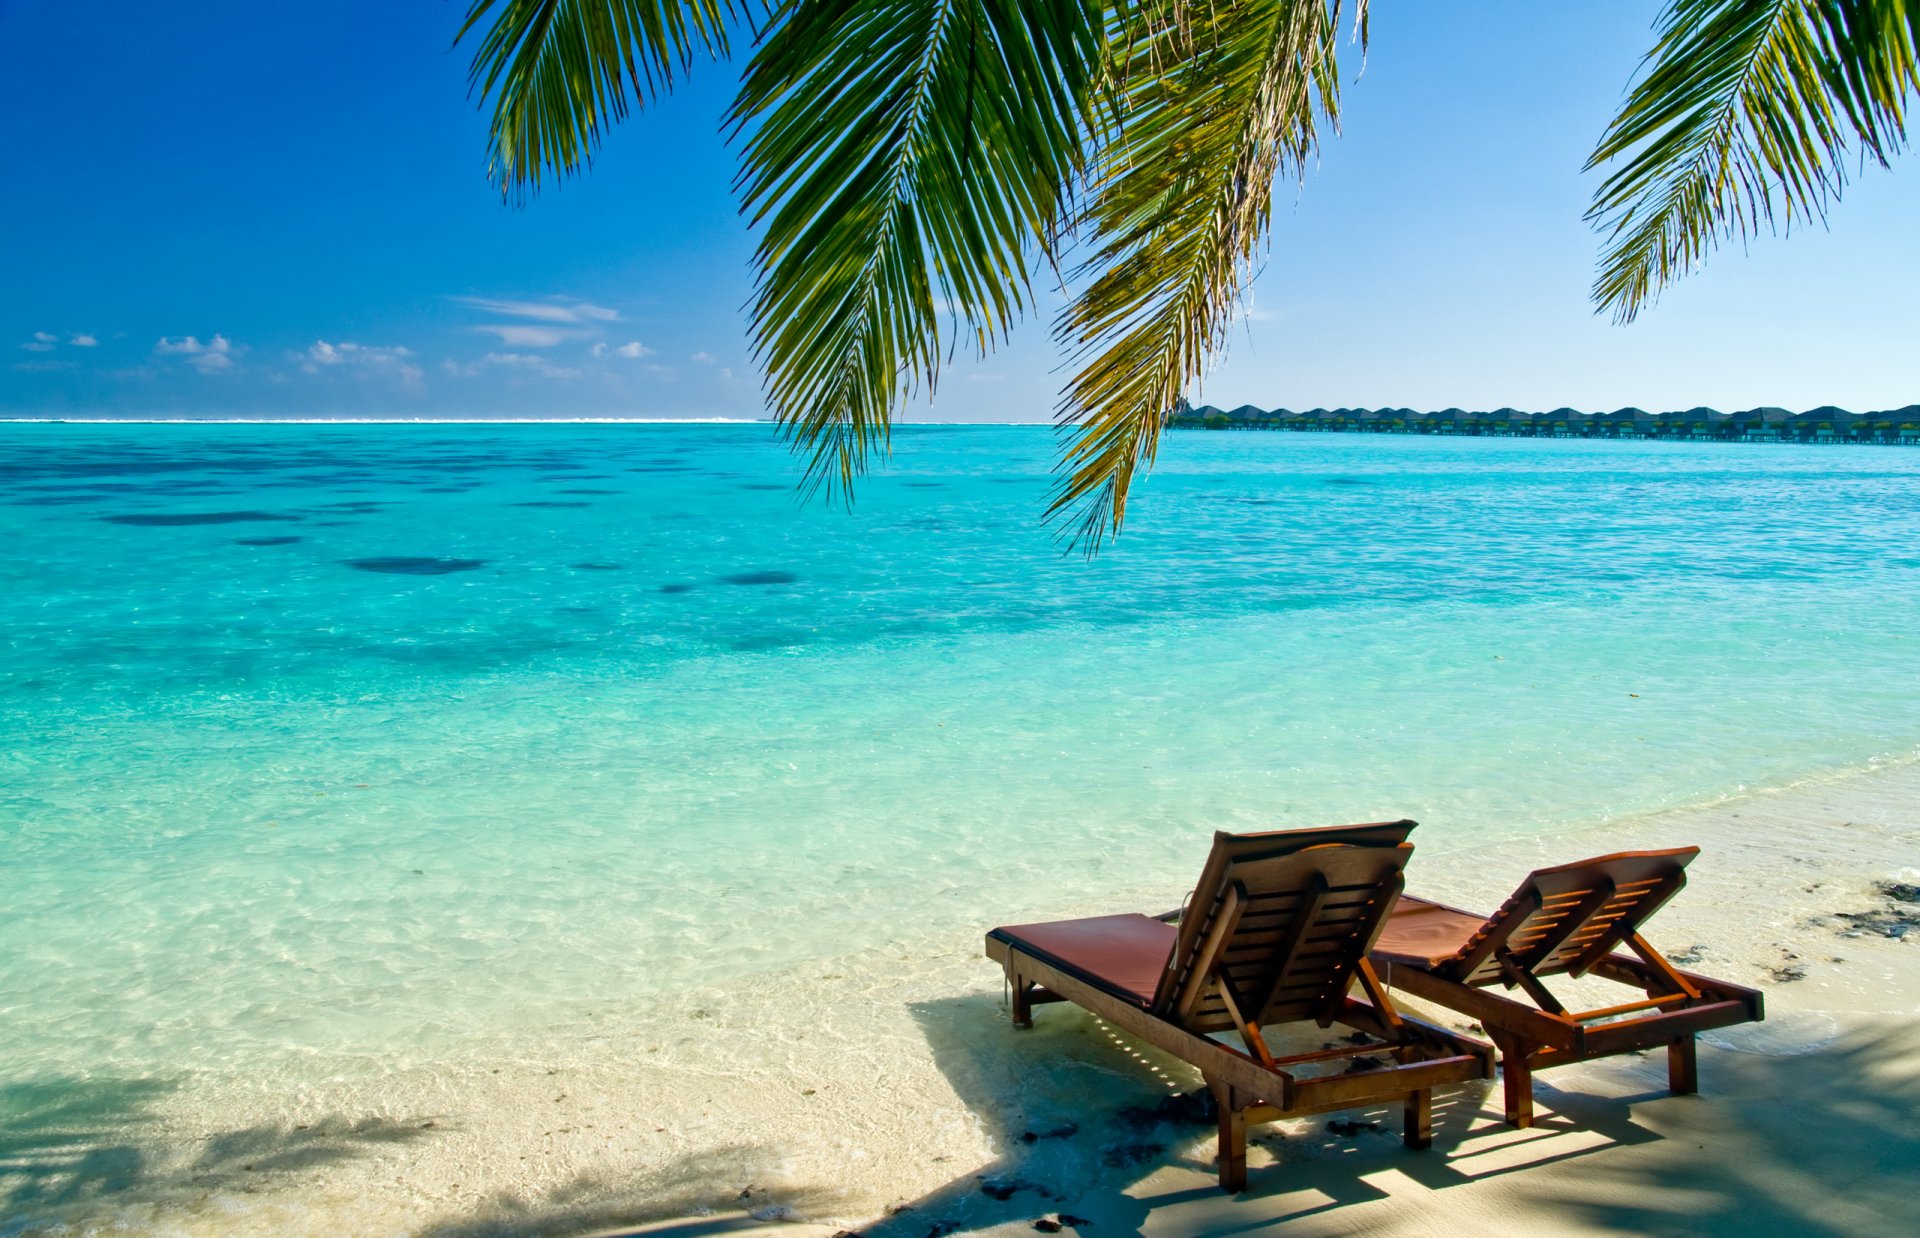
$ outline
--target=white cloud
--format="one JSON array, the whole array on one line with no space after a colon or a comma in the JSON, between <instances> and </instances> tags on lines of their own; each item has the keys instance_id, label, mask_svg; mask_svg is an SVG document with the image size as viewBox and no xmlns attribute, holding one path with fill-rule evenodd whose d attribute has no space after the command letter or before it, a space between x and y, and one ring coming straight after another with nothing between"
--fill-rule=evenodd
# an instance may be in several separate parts
<instances>
[{"instance_id":1,"label":"white cloud","mask_svg":"<svg viewBox=\"0 0 1920 1238\"><path fill-rule=\"evenodd\" d=\"M618 311L573 298L559 297L544 301L530 301L461 296L450 298L457 303L501 316L564 324L613 321L619 318Z\"/></svg>"},{"instance_id":2,"label":"white cloud","mask_svg":"<svg viewBox=\"0 0 1920 1238\"><path fill-rule=\"evenodd\" d=\"M594 344L589 352L596 358L603 358L610 355L630 359L637 359L651 354L653 350L646 347L638 341L631 341L623 345L611 346L603 342Z\"/></svg>"},{"instance_id":3,"label":"white cloud","mask_svg":"<svg viewBox=\"0 0 1920 1238\"><path fill-rule=\"evenodd\" d=\"M290 354L307 374L318 374L323 367L340 368L364 378L373 375L386 375L394 378L407 390L423 390L423 370L410 360L414 354L404 346L369 346L348 342L337 344L319 340L303 353Z\"/></svg>"},{"instance_id":4,"label":"white cloud","mask_svg":"<svg viewBox=\"0 0 1920 1238\"><path fill-rule=\"evenodd\" d=\"M711 365L715 363L716 359L713 355L704 351L699 351L692 355L690 359L695 363Z\"/></svg>"},{"instance_id":5,"label":"white cloud","mask_svg":"<svg viewBox=\"0 0 1920 1238\"><path fill-rule=\"evenodd\" d=\"M449 298L455 303L501 318L521 320L516 322L490 323L472 328L477 332L493 335L507 348L549 348L566 340L599 335L601 324L618 320L620 316L616 310L571 297L557 296L539 300L524 300L461 296Z\"/></svg>"},{"instance_id":6,"label":"white cloud","mask_svg":"<svg viewBox=\"0 0 1920 1238\"><path fill-rule=\"evenodd\" d=\"M577 368L555 365L547 358L533 354L489 352L475 361L463 364L448 360L442 366L448 374L461 377L474 377L489 368L504 368L531 373L549 379L575 379L583 376L585 372Z\"/></svg>"},{"instance_id":7,"label":"white cloud","mask_svg":"<svg viewBox=\"0 0 1920 1238\"><path fill-rule=\"evenodd\" d=\"M204 374L216 373L231 368L236 349L226 337L217 333L204 345L197 337L190 335L177 340L163 336L155 346L156 355L176 355L184 357L187 363Z\"/></svg>"},{"instance_id":8,"label":"white cloud","mask_svg":"<svg viewBox=\"0 0 1920 1238\"><path fill-rule=\"evenodd\" d=\"M75 347L94 347L98 345L98 339L90 333L82 332L74 334L68 342Z\"/></svg>"},{"instance_id":9,"label":"white cloud","mask_svg":"<svg viewBox=\"0 0 1920 1238\"><path fill-rule=\"evenodd\" d=\"M503 345L510 347L551 347L576 336L577 332L557 328L514 324L495 324L473 328L476 332L495 335Z\"/></svg>"}]
</instances>

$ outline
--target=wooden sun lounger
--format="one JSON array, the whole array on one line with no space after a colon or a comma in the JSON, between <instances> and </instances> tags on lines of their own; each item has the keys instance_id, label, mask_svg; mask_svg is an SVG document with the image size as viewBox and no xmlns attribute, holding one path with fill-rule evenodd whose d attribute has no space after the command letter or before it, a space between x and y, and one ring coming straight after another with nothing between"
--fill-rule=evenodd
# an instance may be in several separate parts
<instances>
[{"instance_id":1,"label":"wooden sun lounger","mask_svg":"<svg viewBox=\"0 0 1920 1238\"><path fill-rule=\"evenodd\" d=\"M1375 943L1370 957L1390 986L1479 1020L1501 1052L1507 1122L1523 1128L1532 1124L1532 1071L1662 1045L1668 1050L1670 1091L1679 1095L1698 1091L1695 1033L1764 1018L1762 995L1757 991L1677 969L1639 935L1641 926L1685 884L1684 870L1699 848L1687 847L1661 851L1625 852L1534 872L1493 916L1483 916L1403 894ZM1543 983L1544 977L1591 974L1643 991L1644 999L1583 1011L1569 1011ZM1488 991L1494 986L1521 990L1530 1002Z\"/></svg>"},{"instance_id":2,"label":"wooden sun lounger","mask_svg":"<svg viewBox=\"0 0 1920 1238\"><path fill-rule=\"evenodd\" d=\"M1406 1145L1421 1149L1431 1142L1431 1092L1439 1086L1492 1077L1492 1048L1400 1014L1366 960L1367 950L1400 890L1412 821L1373 825L1239 835L1219 834L1185 913L1116 915L997 928L987 934L986 953L1007 971L1015 1027L1031 1027L1033 1005L1068 1000L1198 1068L1219 1104L1219 1183L1231 1192L1245 1189L1246 1127L1282 1118L1398 1100L1404 1104ZM1354 1027L1386 1042L1280 1057L1271 1054L1260 1029L1303 1020ZM1370 1052L1390 1055L1396 1064L1362 1072L1320 1074ZM1212 1037L1237 1032L1244 1050ZM1365 997L1349 996L1356 979Z\"/></svg>"}]
</instances>

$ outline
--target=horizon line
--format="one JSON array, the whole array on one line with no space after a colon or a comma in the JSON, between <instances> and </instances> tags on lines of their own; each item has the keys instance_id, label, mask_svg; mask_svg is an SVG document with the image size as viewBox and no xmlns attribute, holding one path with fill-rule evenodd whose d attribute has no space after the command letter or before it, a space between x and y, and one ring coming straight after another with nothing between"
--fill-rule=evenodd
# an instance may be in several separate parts
<instances>
[{"instance_id":1,"label":"horizon line","mask_svg":"<svg viewBox=\"0 0 1920 1238\"><path fill-rule=\"evenodd\" d=\"M626 417L408 418L352 417L204 417L0 416L0 424L248 424L267 425L280 424L319 425L344 424L391 425L423 424L450 425L629 424L688 425L778 425L773 418L630 418ZM912 421L895 421L895 428L922 426L1052 426L1052 421Z\"/></svg>"}]
</instances>

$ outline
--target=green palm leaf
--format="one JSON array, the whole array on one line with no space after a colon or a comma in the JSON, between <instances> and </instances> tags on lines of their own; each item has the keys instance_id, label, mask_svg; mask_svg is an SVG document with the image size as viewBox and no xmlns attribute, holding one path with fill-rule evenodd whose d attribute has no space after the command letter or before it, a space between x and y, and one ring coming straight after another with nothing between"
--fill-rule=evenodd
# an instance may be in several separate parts
<instances>
[{"instance_id":1,"label":"green palm leaf","mask_svg":"<svg viewBox=\"0 0 1920 1238\"><path fill-rule=\"evenodd\" d=\"M1904 107L1916 80L1916 45L1920 43L1920 7L1907 0L1672 0L1642 77L1588 162L1588 170L1615 158L1628 158L1599 188L1587 216L1608 238L1592 297L1618 321L1630 321L1659 291L1694 267L1721 239L1745 239L1796 220L1822 218L1845 184L1845 160L1854 150L1883 164L1905 144Z\"/></svg>"},{"instance_id":2,"label":"green palm leaf","mask_svg":"<svg viewBox=\"0 0 1920 1238\"><path fill-rule=\"evenodd\" d=\"M1056 323L1056 333L1081 366L1061 402L1060 420L1072 428L1049 516L1077 515L1071 539L1090 552L1122 524L1133 474L1153 459L1163 419L1222 346L1239 292L1266 237L1273 184L1281 171L1300 175L1317 146L1319 125L1338 115L1334 47L1339 5L1316 0L1215 0L1214 4L1141 3L1114 24L1114 122L1104 137L1079 226L1095 247L1080 273L1090 282Z\"/></svg>"},{"instance_id":3,"label":"green palm leaf","mask_svg":"<svg viewBox=\"0 0 1920 1238\"><path fill-rule=\"evenodd\" d=\"M1045 245L1085 150L1084 112L1103 43L1100 5L1088 0L792 0L745 75L731 121L748 133L740 182L745 209L762 231L751 327L776 418L810 452L809 483L844 489L886 439L892 412L920 381L936 384L943 352L940 324L944 314L981 350L991 348L1028 306L1030 261Z\"/></svg>"},{"instance_id":4,"label":"green palm leaf","mask_svg":"<svg viewBox=\"0 0 1920 1238\"><path fill-rule=\"evenodd\" d=\"M630 89L636 107L671 89L676 71L685 72L696 49L722 59L730 54L727 18L751 16L751 0L473 0L455 43L498 10L476 49L469 76L470 86L494 101L490 124L489 177L505 194L538 189L543 174L566 175L585 167L608 127L627 115Z\"/></svg>"}]
</instances>

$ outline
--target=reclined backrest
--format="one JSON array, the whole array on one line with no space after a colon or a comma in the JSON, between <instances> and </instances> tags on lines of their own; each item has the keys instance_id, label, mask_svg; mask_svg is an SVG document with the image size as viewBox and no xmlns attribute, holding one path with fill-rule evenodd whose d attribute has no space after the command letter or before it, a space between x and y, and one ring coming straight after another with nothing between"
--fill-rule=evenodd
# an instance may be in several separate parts
<instances>
[{"instance_id":1,"label":"reclined backrest","mask_svg":"<svg viewBox=\"0 0 1920 1238\"><path fill-rule=\"evenodd\" d=\"M1579 976L1638 931L1641 925L1685 885L1685 867L1700 852L1696 846L1655 851L1625 852L1535 871L1442 970L1453 979L1470 984L1490 983L1503 975L1502 960L1535 976L1568 973Z\"/></svg>"},{"instance_id":2,"label":"reclined backrest","mask_svg":"<svg viewBox=\"0 0 1920 1238\"><path fill-rule=\"evenodd\" d=\"M1325 1025L1339 1012L1355 973L1400 892L1402 871L1413 849L1404 840L1414 823L1397 823L1248 835L1219 835L1155 997L1154 1010L1201 1033L1236 1028L1242 1016L1255 1026L1310 1018Z\"/></svg>"},{"instance_id":3,"label":"reclined backrest","mask_svg":"<svg viewBox=\"0 0 1920 1238\"><path fill-rule=\"evenodd\" d=\"M1282 856L1310 847L1333 844L1396 846L1405 842L1417 823L1406 819L1396 821L1241 833L1215 832L1212 847L1180 923L1178 939L1169 959L1168 975L1162 978L1155 1005L1163 1005L1180 981L1179 972L1195 950L1224 891L1226 867L1235 862Z\"/></svg>"}]
</instances>

